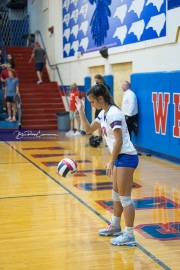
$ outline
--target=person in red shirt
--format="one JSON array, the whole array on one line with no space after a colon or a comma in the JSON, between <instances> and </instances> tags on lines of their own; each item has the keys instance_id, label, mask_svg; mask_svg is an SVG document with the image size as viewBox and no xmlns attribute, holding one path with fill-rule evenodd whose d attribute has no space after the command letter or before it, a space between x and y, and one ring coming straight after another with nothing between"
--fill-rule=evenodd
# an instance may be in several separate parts
<instances>
[{"instance_id":1,"label":"person in red shirt","mask_svg":"<svg viewBox=\"0 0 180 270\"><path fill-rule=\"evenodd\" d=\"M76 103L75 98L80 96L79 89L78 91L77 85L74 81L71 86L70 101L69 116L70 114L70 131L66 133L66 136L70 137L73 136L77 136L81 135L80 128L80 119L79 114L76 108ZM77 130L74 134L74 119L76 119L77 123Z\"/></svg>"},{"instance_id":2,"label":"person in red shirt","mask_svg":"<svg viewBox=\"0 0 180 270\"><path fill-rule=\"evenodd\" d=\"M5 82L8 77L9 79L9 71L12 67L12 63L11 61L7 61L5 65L6 65L6 67L3 71L2 69L1 75L1 79L3 91L3 97L4 95L3 102L3 110L4 112L6 111L6 107L5 92ZM14 73L14 77L18 77L16 70Z\"/></svg>"}]
</instances>

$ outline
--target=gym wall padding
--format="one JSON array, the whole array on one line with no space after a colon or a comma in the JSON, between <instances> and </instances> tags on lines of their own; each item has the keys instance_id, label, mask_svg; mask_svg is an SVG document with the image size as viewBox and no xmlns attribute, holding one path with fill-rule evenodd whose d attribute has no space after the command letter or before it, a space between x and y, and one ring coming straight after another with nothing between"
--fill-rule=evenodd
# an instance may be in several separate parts
<instances>
[{"instance_id":1,"label":"gym wall padding","mask_svg":"<svg viewBox=\"0 0 180 270\"><path fill-rule=\"evenodd\" d=\"M172 93L171 96L170 107L171 105L170 114L170 136L170 155L172 156L176 156L180 157L180 138L176 138L172 136L173 132L174 120L174 110L173 97L173 93L179 93L180 96L180 71L176 71L178 72L171 72L170 75L170 92ZM180 110L180 103L179 105L179 112ZM179 122L179 128L180 126L180 120Z\"/></svg>"},{"instance_id":2,"label":"gym wall padding","mask_svg":"<svg viewBox=\"0 0 180 270\"><path fill-rule=\"evenodd\" d=\"M113 97L114 92L114 88L113 77L112 75L106 75L104 76L103 77L106 83L110 88L111 91L110 92Z\"/></svg>"},{"instance_id":3,"label":"gym wall padding","mask_svg":"<svg viewBox=\"0 0 180 270\"><path fill-rule=\"evenodd\" d=\"M138 129L138 135L136 138L133 133L132 141L134 145L142 149L148 150L170 159L176 158L180 160L180 138L174 137L173 134L174 118L174 114L173 93L180 93L180 71L175 72L165 72L143 73L131 74L131 88L135 93L137 95L139 112ZM162 93L164 97L164 93L169 93L170 97L167 114L166 123L166 131L163 135L160 129L160 133L157 133L155 128L154 109L153 111L152 92ZM180 103L179 105L179 111L180 109Z\"/></svg>"},{"instance_id":4,"label":"gym wall padding","mask_svg":"<svg viewBox=\"0 0 180 270\"><path fill-rule=\"evenodd\" d=\"M90 123L92 122L92 110L90 102L87 100L86 95L87 91L90 89L91 85L91 77L85 77L84 79L84 83L85 99L85 113L87 118Z\"/></svg>"}]
</instances>

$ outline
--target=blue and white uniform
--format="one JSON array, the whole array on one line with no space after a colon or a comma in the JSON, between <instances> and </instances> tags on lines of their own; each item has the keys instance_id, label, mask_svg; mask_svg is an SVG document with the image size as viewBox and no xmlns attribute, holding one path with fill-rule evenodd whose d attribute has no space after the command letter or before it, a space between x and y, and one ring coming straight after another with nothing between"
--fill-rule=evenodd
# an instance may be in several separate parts
<instances>
[{"instance_id":1,"label":"blue and white uniform","mask_svg":"<svg viewBox=\"0 0 180 270\"><path fill-rule=\"evenodd\" d=\"M137 152L132 143L130 140L129 134L127 126L124 115L120 109L113 105L110 105L107 113L105 115L105 111L103 110L99 113L98 117L95 119L101 126L106 142L111 153L112 153L115 141L114 135L113 132L116 128L120 128L122 131L122 136L123 142L121 150L118 157L117 156L118 162L118 164L121 164L125 166L123 167L134 167L136 168L138 163L138 159ZM136 159L135 163L129 162L132 158L134 161L134 157ZM126 161L127 162L120 162L120 161L124 160L125 157ZM117 159L114 164L117 165ZM122 167L124 166L119 166Z\"/></svg>"}]
</instances>

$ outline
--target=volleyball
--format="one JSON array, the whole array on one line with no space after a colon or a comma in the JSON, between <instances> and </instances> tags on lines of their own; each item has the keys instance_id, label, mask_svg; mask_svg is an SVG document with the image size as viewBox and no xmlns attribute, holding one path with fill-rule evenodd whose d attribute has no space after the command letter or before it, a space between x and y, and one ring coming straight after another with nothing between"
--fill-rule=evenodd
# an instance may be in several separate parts
<instances>
[{"instance_id":1,"label":"volleyball","mask_svg":"<svg viewBox=\"0 0 180 270\"><path fill-rule=\"evenodd\" d=\"M68 158L64 158L66 159L63 159L59 162L58 167L58 171L59 175L65 178L66 178L67 175L69 175L73 174L77 172L77 163L73 160Z\"/></svg>"}]
</instances>

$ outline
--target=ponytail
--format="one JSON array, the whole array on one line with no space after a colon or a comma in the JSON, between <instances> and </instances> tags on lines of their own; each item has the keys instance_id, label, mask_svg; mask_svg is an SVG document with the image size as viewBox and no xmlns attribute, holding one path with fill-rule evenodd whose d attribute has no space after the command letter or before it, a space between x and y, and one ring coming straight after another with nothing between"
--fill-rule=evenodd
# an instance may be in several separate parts
<instances>
[{"instance_id":1,"label":"ponytail","mask_svg":"<svg viewBox=\"0 0 180 270\"><path fill-rule=\"evenodd\" d=\"M101 96L105 99L103 100L110 105L113 105L117 107L118 108L119 108L114 102L114 100L110 93L109 89L104 84L99 82L100 83L96 83L96 85L95 85L88 90L86 95L89 96L91 95L92 96L96 99L100 96Z\"/></svg>"}]
</instances>

